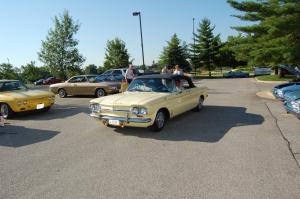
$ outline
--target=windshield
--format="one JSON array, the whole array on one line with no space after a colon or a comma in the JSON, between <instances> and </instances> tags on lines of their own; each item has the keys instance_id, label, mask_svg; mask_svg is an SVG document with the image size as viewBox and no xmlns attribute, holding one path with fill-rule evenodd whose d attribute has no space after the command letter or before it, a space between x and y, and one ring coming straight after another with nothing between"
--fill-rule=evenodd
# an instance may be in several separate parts
<instances>
[{"instance_id":1,"label":"windshield","mask_svg":"<svg viewBox=\"0 0 300 199\"><path fill-rule=\"evenodd\" d=\"M141 92L172 92L176 90L174 82L172 79L152 78L154 79L148 78L139 78L134 80L133 80L131 84L129 86L127 91L134 92L138 91Z\"/></svg>"},{"instance_id":2,"label":"windshield","mask_svg":"<svg viewBox=\"0 0 300 199\"><path fill-rule=\"evenodd\" d=\"M1 82L0 85L0 92L10 91L21 90L27 90L27 87L19 81L9 81L7 82Z\"/></svg>"}]
</instances>

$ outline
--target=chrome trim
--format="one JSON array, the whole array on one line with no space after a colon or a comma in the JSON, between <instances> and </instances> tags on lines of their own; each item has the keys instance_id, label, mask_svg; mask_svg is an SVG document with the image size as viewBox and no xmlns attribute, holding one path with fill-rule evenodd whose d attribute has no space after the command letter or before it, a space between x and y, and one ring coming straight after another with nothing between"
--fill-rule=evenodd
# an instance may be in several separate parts
<instances>
[{"instance_id":1,"label":"chrome trim","mask_svg":"<svg viewBox=\"0 0 300 199\"><path fill-rule=\"evenodd\" d=\"M132 118L120 117L104 116L99 115L92 113L91 112L90 116L93 117L103 120L118 120L123 122L127 122L128 124L128 122L141 123L147 123L151 122L151 118Z\"/></svg>"}]
</instances>

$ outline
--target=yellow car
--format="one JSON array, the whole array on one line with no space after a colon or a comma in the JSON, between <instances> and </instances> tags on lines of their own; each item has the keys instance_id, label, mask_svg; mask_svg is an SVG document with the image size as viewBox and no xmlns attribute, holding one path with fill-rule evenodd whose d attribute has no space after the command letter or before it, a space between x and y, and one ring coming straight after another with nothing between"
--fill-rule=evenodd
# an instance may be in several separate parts
<instances>
[{"instance_id":1,"label":"yellow car","mask_svg":"<svg viewBox=\"0 0 300 199\"><path fill-rule=\"evenodd\" d=\"M48 111L54 103L55 97L53 93L46 91L34 90L30 90L23 84L17 80L0 80L0 112L4 118L10 118L14 113L19 112L29 111L36 110L43 110Z\"/></svg>"},{"instance_id":2,"label":"yellow car","mask_svg":"<svg viewBox=\"0 0 300 199\"><path fill-rule=\"evenodd\" d=\"M189 77L182 76L180 75L163 74L159 75L150 75L140 76L134 79L129 86L126 92L110 96L103 97L91 100L90 103L91 116L96 118L102 120L103 124L109 126L120 126L145 127L150 127L155 131L159 131L163 129L167 120L192 109L199 111L202 109L204 101L208 96L206 87L196 87Z\"/></svg>"}]
</instances>

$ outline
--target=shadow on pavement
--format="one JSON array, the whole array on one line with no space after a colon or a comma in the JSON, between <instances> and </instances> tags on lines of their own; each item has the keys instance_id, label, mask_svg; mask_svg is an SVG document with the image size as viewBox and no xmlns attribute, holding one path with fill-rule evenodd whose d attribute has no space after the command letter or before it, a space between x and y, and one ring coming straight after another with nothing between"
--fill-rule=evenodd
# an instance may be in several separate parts
<instances>
[{"instance_id":1,"label":"shadow on pavement","mask_svg":"<svg viewBox=\"0 0 300 199\"><path fill-rule=\"evenodd\" d=\"M48 120L59 119L73 116L74 115L81 113L85 113L87 114L90 112L88 106L68 105L59 105L55 104L50 110L46 112L40 111L35 111L20 113L17 114L12 118L10 120Z\"/></svg>"},{"instance_id":2,"label":"shadow on pavement","mask_svg":"<svg viewBox=\"0 0 300 199\"><path fill-rule=\"evenodd\" d=\"M54 131L45 130L37 129L33 129L27 128L20 126L14 126L8 125L0 128L0 146L15 147L20 147L40 142L48 140L52 138L58 134L60 132Z\"/></svg>"},{"instance_id":3,"label":"shadow on pavement","mask_svg":"<svg viewBox=\"0 0 300 199\"><path fill-rule=\"evenodd\" d=\"M195 112L188 112L175 118L170 120L162 131L157 133L145 129L139 128L116 128L115 131L124 135L129 136L137 136L143 138L147 138L160 140L181 141L218 142L231 128L241 126L258 125L264 123L264 118L260 115L249 113L246 112L246 108L242 107L218 106L205 106L203 110L199 113Z\"/></svg>"}]
</instances>

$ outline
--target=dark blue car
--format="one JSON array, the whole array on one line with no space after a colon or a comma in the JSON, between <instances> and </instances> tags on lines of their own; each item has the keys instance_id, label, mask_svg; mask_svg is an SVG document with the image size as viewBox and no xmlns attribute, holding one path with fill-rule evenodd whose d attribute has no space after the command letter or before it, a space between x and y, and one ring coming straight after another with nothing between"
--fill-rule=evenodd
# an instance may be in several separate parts
<instances>
[{"instance_id":1,"label":"dark blue car","mask_svg":"<svg viewBox=\"0 0 300 199\"><path fill-rule=\"evenodd\" d=\"M284 106L287 112L295 114L298 118L299 120L300 118L300 91L295 91L293 92L289 92L285 94L285 101Z\"/></svg>"},{"instance_id":2,"label":"dark blue car","mask_svg":"<svg viewBox=\"0 0 300 199\"><path fill-rule=\"evenodd\" d=\"M230 78L242 78L249 77L249 73L244 72L239 70L232 70L234 71L230 71L228 72L223 74L223 77Z\"/></svg>"}]
</instances>

